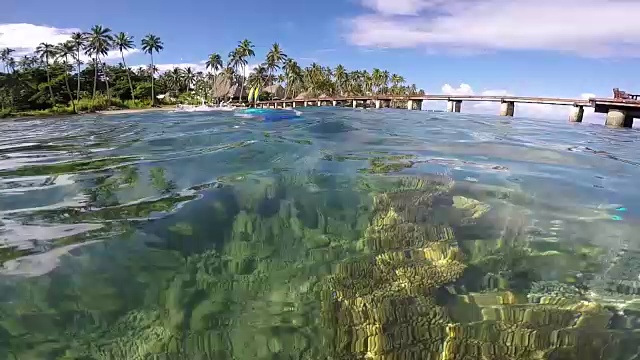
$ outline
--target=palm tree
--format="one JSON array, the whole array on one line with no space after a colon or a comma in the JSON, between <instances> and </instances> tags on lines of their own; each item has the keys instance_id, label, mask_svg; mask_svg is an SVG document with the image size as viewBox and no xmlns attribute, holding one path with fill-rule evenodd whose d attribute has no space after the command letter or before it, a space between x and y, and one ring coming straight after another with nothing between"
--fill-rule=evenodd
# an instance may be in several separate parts
<instances>
[{"instance_id":1,"label":"palm tree","mask_svg":"<svg viewBox=\"0 0 640 360\"><path fill-rule=\"evenodd\" d=\"M76 101L79 101L80 95L81 75L80 77L81 71L81 67L82 61L81 63L80 53L85 44L86 36L83 32L74 32L71 36L71 40L69 40L73 43L76 53L75 57L77 68L77 88Z\"/></svg>"},{"instance_id":2,"label":"palm tree","mask_svg":"<svg viewBox=\"0 0 640 360\"><path fill-rule=\"evenodd\" d=\"M148 34L141 42L142 50L146 53L150 55L151 61L151 68L154 68L153 56L153 52L159 53L163 48L163 44L160 38L152 34ZM156 105L155 104L154 81L154 75L152 71L151 78L152 102L152 106Z\"/></svg>"},{"instance_id":3,"label":"palm tree","mask_svg":"<svg viewBox=\"0 0 640 360\"><path fill-rule=\"evenodd\" d=\"M1 60L4 64L5 68L5 73L9 73L9 69L8 65L9 59L13 58L11 56L11 54L16 50L8 48L3 48L0 52L0 62Z\"/></svg>"},{"instance_id":4,"label":"palm tree","mask_svg":"<svg viewBox=\"0 0 640 360\"><path fill-rule=\"evenodd\" d=\"M241 41L235 51L239 54L236 56L238 56L243 67L243 71L242 76L243 76L240 97L241 98L244 91L246 78L245 74L246 72L246 66L248 62L247 59L255 56L255 53L253 49L254 45L247 39L243 39L245 40Z\"/></svg>"},{"instance_id":5,"label":"palm tree","mask_svg":"<svg viewBox=\"0 0 640 360\"><path fill-rule=\"evenodd\" d=\"M374 68L371 75L372 87L372 91L376 93L377 95L380 91L381 86L382 88L383 78L383 73L380 69L376 68Z\"/></svg>"},{"instance_id":6,"label":"palm tree","mask_svg":"<svg viewBox=\"0 0 640 360\"><path fill-rule=\"evenodd\" d=\"M195 80L195 75L192 68L188 67L184 70L183 75L183 79L185 87L187 92L194 86Z\"/></svg>"},{"instance_id":7,"label":"palm tree","mask_svg":"<svg viewBox=\"0 0 640 360\"><path fill-rule=\"evenodd\" d=\"M368 95L372 93L373 91L373 78L371 74L367 71L365 70L361 72L362 76L361 80L363 93L364 95Z\"/></svg>"},{"instance_id":8,"label":"palm tree","mask_svg":"<svg viewBox=\"0 0 640 360\"><path fill-rule=\"evenodd\" d=\"M248 80L248 86L253 87L263 87L265 83L269 80L269 76L267 67L263 64L255 68L253 72L249 75Z\"/></svg>"},{"instance_id":9,"label":"palm tree","mask_svg":"<svg viewBox=\"0 0 640 360\"><path fill-rule=\"evenodd\" d=\"M405 82L405 78L397 74L392 74L390 80L392 85L391 90L393 95L399 95L402 86Z\"/></svg>"},{"instance_id":10,"label":"palm tree","mask_svg":"<svg viewBox=\"0 0 640 360\"><path fill-rule=\"evenodd\" d=\"M206 65L206 69L211 71L214 75L213 76L212 82L213 84L212 86L214 89L217 84L216 79L217 81L217 72L219 72L223 67L223 62L221 57L219 53L214 53L210 55L205 64Z\"/></svg>"},{"instance_id":11,"label":"palm tree","mask_svg":"<svg viewBox=\"0 0 640 360\"><path fill-rule=\"evenodd\" d=\"M20 69L24 70L28 69L32 67L33 61L31 57L27 55L23 55L18 62L18 65Z\"/></svg>"},{"instance_id":12,"label":"palm tree","mask_svg":"<svg viewBox=\"0 0 640 360\"><path fill-rule=\"evenodd\" d=\"M136 101L135 100L134 92L133 88L129 69L126 64L124 57L124 52L134 48L133 36L130 36L123 32L120 32L115 36L113 44L115 48L116 48L120 51L123 64L127 74L132 100Z\"/></svg>"},{"instance_id":13,"label":"palm tree","mask_svg":"<svg viewBox=\"0 0 640 360\"><path fill-rule=\"evenodd\" d=\"M288 98L289 92L292 87L293 87L294 81L293 73L297 64L295 60L291 58L288 58L284 63L283 67L283 71L286 84L285 95L285 99Z\"/></svg>"},{"instance_id":14,"label":"palm tree","mask_svg":"<svg viewBox=\"0 0 640 360\"><path fill-rule=\"evenodd\" d=\"M280 69L280 63L282 63L287 59L287 55L283 51L278 43L274 43L269 51L266 56L266 60L265 64L267 69L269 73L269 77L271 81L271 85L273 85L272 73L276 70Z\"/></svg>"},{"instance_id":15,"label":"palm tree","mask_svg":"<svg viewBox=\"0 0 640 360\"><path fill-rule=\"evenodd\" d=\"M75 55L75 46L72 40L59 44L56 48L57 55L58 59L62 60L64 67L64 77L67 90L74 113L76 112L76 107L73 96L71 92L68 77L69 57L73 58Z\"/></svg>"},{"instance_id":16,"label":"palm tree","mask_svg":"<svg viewBox=\"0 0 640 360\"><path fill-rule=\"evenodd\" d=\"M204 73L201 71L199 71L194 74L194 93L204 101L208 98L208 93L206 83L206 79Z\"/></svg>"},{"instance_id":17,"label":"palm tree","mask_svg":"<svg viewBox=\"0 0 640 360\"><path fill-rule=\"evenodd\" d=\"M5 48L0 51L0 61L2 61L5 67L5 72L9 81L13 82L13 80L9 77L9 73L14 74L16 65L15 59L10 55L16 50L8 48ZM14 107L14 94L15 88L13 86L11 90L7 89L9 94L11 106ZM3 106L4 109L4 103Z\"/></svg>"},{"instance_id":18,"label":"palm tree","mask_svg":"<svg viewBox=\"0 0 640 360\"><path fill-rule=\"evenodd\" d=\"M184 72L181 68L175 67L172 70L165 73L168 87L175 92L176 98L180 92L181 87L185 84L184 77Z\"/></svg>"},{"instance_id":19,"label":"palm tree","mask_svg":"<svg viewBox=\"0 0 640 360\"><path fill-rule=\"evenodd\" d=\"M233 85L236 78L236 73L233 67L232 68L230 63L223 71L222 73L222 77L223 79L228 81L230 85Z\"/></svg>"},{"instance_id":20,"label":"palm tree","mask_svg":"<svg viewBox=\"0 0 640 360\"><path fill-rule=\"evenodd\" d=\"M385 93L386 94L388 87L390 79L390 75L389 71L385 70L382 73L382 79L383 93Z\"/></svg>"},{"instance_id":21,"label":"palm tree","mask_svg":"<svg viewBox=\"0 0 640 360\"><path fill-rule=\"evenodd\" d=\"M231 51L228 56L229 58L228 62L229 68L233 69L233 72L234 76L237 74L239 69L243 69L247 62L246 59L243 58L241 54L240 49L236 49L232 51ZM239 100L241 100L242 93L241 91ZM244 89L244 85L243 80L240 81L243 83L243 87ZM243 75L238 75L241 76Z\"/></svg>"},{"instance_id":22,"label":"palm tree","mask_svg":"<svg viewBox=\"0 0 640 360\"><path fill-rule=\"evenodd\" d=\"M339 95L343 95L343 91L347 80L347 73L345 68L343 65L339 65L335 67L334 76Z\"/></svg>"},{"instance_id":23,"label":"palm tree","mask_svg":"<svg viewBox=\"0 0 640 360\"><path fill-rule=\"evenodd\" d=\"M221 57L219 53L214 53L210 55L209 55L208 59L205 64L207 69L214 73L218 72L219 71L223 68L223 62Z\"/></svg>"},{"instance_id":24,"label":"palm tree","mask_svg":"<svg viewBox=\"0 0 640 360\"><path fill-rule=\"evenodd\" d=\"M102 25L94 25L87 35L86 52L87 55L92 56L95 64L94 75L94 79L92 101L92 103L95 99L98 77L98 69L100 62L99 60L100 56L106 56L111 48L112 47L113 39L110 28L103 27ZM105 79L107 86L107 95L109 98L108 106L110 103L110 95L108 87L108 80L105 74Z\"/></svg>"},{"instance_id":25,"label":"palm tree","mask_svg":"<svg viewBox=\"0 0 640 360\"><path fill-rule=\"evenodd\" d=\"M53 45L46 43L41 43L36 47L35 53L44 61L46 72L49 91L50 94L51 104L55 106L55 101L51 84L49 65L50 59L55 58L55 48Z\"/></svg>"}]
</instances>

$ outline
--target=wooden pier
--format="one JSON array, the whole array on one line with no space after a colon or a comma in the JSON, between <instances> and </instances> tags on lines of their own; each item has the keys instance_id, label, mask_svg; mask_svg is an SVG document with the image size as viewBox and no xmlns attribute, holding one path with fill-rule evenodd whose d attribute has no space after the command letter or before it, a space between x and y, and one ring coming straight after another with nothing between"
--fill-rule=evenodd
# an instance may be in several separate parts
<instances>
[{"instance_id":1,"label":"wooden pier","mask_svg":"<svg viewBox=\"0 0 640 360\"><path fill-rule=\"evenodd\" d=\"M256 107L282 108L286 107L307 106L350 106L354 108L364 106L368 104L376 108L384 108L391 107L392 102L404 104L409 110L421 110L424 101L447 101L447 112L461 112L463 101L482 102L495 102L500 103L500 116L514 116L517 103L541 104L566 106L570 107L569 122L582 122L585 107L593 107L596 113L606 113L606 125L612 127L632 127L634 118L640 118L640 100L632 99L592 98L587 100L581 99L504 96L458 96L444 95L398 96L342 96L301 99L289 99L260 101L256 103Z\"/></svg>"}]
</instances>

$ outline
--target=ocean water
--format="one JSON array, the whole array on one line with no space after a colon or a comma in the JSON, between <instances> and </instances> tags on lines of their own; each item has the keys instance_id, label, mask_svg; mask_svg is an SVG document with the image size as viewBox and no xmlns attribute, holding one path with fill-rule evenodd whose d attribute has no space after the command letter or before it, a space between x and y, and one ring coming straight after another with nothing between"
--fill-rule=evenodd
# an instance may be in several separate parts
<instances>
[{"instance_id":1,"label":"ocean water","mask_svg":"<svg viewBox=\"0 0 640 360\"><path fill-rule=\"evenodd\" d=\"M636 130L531 119L395 110L304 108L302 118L267 124L228 113L151 113L0 122L0 359L501 359L635 359L640 353L640 189L639 134Z\"/></svg>"}]
</instances>

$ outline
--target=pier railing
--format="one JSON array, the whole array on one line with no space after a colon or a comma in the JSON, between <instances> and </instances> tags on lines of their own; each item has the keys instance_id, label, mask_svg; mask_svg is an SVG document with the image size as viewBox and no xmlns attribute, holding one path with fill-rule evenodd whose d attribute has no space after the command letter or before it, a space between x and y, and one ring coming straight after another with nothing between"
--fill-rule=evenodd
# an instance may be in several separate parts
<instances>
[{"instance_id":1,"label":"pier railing","mask_svg":"<svg viewBox=\"0 0 640 360\"><path fill-rule=\"evenodd\" d=\"M447 112L461 112L462 102L466 101L477 102L500 102L500 116L514 116L516 103L540 104L566 106L571 106L569 121L574 122L582 122L585 107L593 107L596 113L606 113L606 125L613 127L632 127L633 119L640 117L640 99L620 99L602 98L580 99L510 96L443 95L419 95L407 96L372 95L368 96L340 96L299 99L285 99L261 101L256 102L256 107L270 107L323 106L327 105L336 106L350 106L354 108L369 105L376 108L385 108L400 104L410 110L422 110L424 101L447 101Z\"/></svg>"}]
</instances>

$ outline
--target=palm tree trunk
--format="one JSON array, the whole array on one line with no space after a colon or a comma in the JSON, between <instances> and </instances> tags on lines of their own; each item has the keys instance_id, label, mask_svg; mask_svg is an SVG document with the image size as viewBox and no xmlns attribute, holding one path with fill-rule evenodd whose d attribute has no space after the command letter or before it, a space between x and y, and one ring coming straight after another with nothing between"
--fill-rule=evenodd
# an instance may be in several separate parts
<instances>
[{"instance_id":1,"label":"palm tree trunk","mask_svg":"<svg viewBox=\"0 0 640 360\"><path fill-rule=\"evenodd\" d=\"M92 105L95 99L97 86L98 72L98 58L97 55L94 59L94 82L93 86Z\"/></svg>"},{"instance_id":2,"label":"palm tree trunk","mask_svg":"<svg viewBox=\"0 0 640 360\"><path fill-rule=\"evenodd\" d=\"M242 94L244 93L245 83L246 77L244 76L246 71L246 67L247 66L243 65L243 70L242 81L241 92L239 95L239 99L241 103L242 101ZM248 101L248 98L247 99Z\"/></svg>"},{"instance_id":3,"label":"palm tree trunk","mask_svg":"<svg viewBox=\"0 0 640 360\"><path fill-rule=\"evenodd\" d=\"M9 76L10 84L9 82L10 87L9 91L11 108L15 108L15 102L14 95L18 82L19 82L18 75L14 69L12 72L10 78ZM7 67L7 75L9 70Z\"/></svg>"},{"instance_id":4,"label":"palm tree trunk","mask_svg":"<svg viewBox=\"0 0 640 360\"><path fill-rule=\"evenodd\" d=\"M78 47L77 58L77 88L76 101L79 102L81 86L80 74L81 72L80 53L80 47Z\"/></svg>"},{"instance_id":5,"label":"palm tree trunk","mask_svg":"<svg viewBox=\"0 0 640 360\"><path fill-rule=\"evenodd\" d=\"M55 101L51 85L50 73L49 68L49 63L48 58L47 56L45 65L46 67L46 71L48 86L49 89L51 102L52 106L56 105L55 104Z\"/></svg>"},{"instance_id":6,"label":"palm tree trunk","mask_svg":"<svg viewBox=\"0 0 640 360\"><path fill-rule=\"evenodd\" d=\"M72 103L73 112L76 113L76 108L72 92L71 92L69 83L68 78L66 67L68 63L67 62L68 60L66 56L65 57L65 69L64 74L67 91L70 98L70 102Z\"/></svg>"},{"instance_id":7,"label":"palm tree trunk","mask_svg":"<svg viewBox=\"0 0 640 360\"><path fill-rule=\"evenodd\" d=\"M154 67L153 56L152 52L150 53L151 57L151 70L150 68L151 76L151 87L152 103L152 107L155 106L155 102L154 85Z\"/></svg>"},{"instance_id":8,"label":"palm tree trunk","mask_svg":"<svg viewBox=\"0 0 640 360\"><path fill-rule=\"evenodd\" d=\"M103 67L103 75L105 80L107 96L108 101L107 104L108 108L111 104L111 97L109 84L109 80L107 76L106 69L106 64L103 64L102 69Z\"/></svg>"},{"instance_id":9,"label":"palm tree trunk","mask_svg":"<svg viewBox=\"0 0 640 360\"><path fill-rule=\"evenodd\" d=\"M123 59L123 64L127 73L128 80L130 88L132 100L135 101L134 93L131 79L129 69L126 65L123 53L121 50L122 61Z\"/></svg>"},{"instance_id":10,"label":"palm tree trunk","mask_svg":"<svg viewBox=\"0 0 640 360\"><path fill-rule=\"evenodd\" d=\"M214 74L213 80L213 84L211 94L211 101L216 104L218 103L216 95L216 89L217 79L217 75Z\"/></svg>"},{"instance_id":11,"label":"palm tree trunk","mask_svg":"<svg viewBox=\"0 0 640 360\"><path fill-rule=\"evenodd\" d=\"M55 101L51 85L50 75L49 71L49 67L47 65L47 78L49 91L50 95L51 103L53 105L55 105Z\"/></svg>"}]
</instances>

